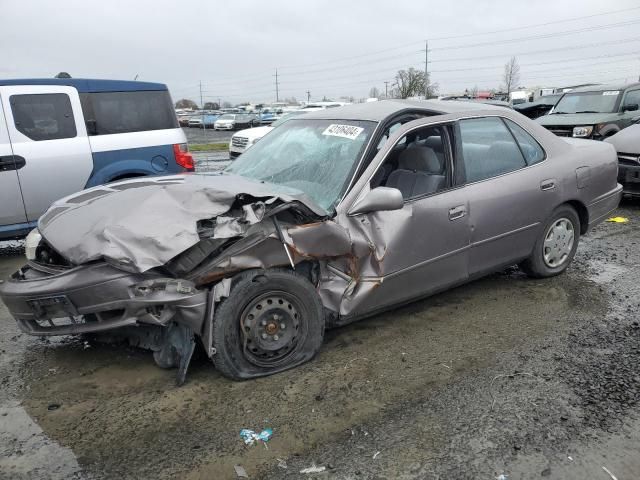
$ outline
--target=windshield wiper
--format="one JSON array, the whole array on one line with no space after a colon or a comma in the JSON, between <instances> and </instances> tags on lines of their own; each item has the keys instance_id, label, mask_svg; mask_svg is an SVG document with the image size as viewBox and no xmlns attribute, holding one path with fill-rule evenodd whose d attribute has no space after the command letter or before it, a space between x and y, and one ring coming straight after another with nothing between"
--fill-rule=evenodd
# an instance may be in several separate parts
<instances>
[{"instance_id":1,"label":"windshield wiper","mask_svg":"<svg viewBox=\"0 0 640 480\"><path fill-rule=\"evenodd\" d=\"M587 110L583 111L579 111L574 113L580 114L585 113L600 113L602 112Z\"/></svg>"},{"instance_id":2,"label":"windshield wiper","mask_svg":"<svg viewBox=\"0 0 640 480\"><path fill-rule=\"evenodd\" d=\"M551 114L567 114L570 112L555 111Z\"/></svg>"}]
</instances>

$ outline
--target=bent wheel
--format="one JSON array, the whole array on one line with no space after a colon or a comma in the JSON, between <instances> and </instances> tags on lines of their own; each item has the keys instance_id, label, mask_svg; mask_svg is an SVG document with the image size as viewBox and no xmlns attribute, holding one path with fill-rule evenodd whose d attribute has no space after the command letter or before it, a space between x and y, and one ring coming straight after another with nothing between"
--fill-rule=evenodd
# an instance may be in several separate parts
<instances>
[{"instance_id":1,"label":"bent wheel","mask_svg":"<svg viewBox=\"0 0 640 480\"><path fill-rule=\"evenodd\" d=\"M313 285L305 278L289 270L276 269L264 271L247 271L234 277L229 297L223 300L216 310L213 327L213 345L217 351L212 362L226 376L233 379L246 379L277 373L301 364L313 358L321 346L324 332L324 317L322 305Z\"/></svg>"},{"instance_id":2,"label":"bent wheel","mask_svg":"<svg viewBox=\"0 0 640 480\"><path fill-rule=\"evenodd\" d=\"M530 276L538 278L550 277L564 272L573 259L577 248L580 234L580 220L574 208L568 205L564 205L557 208L552 214L542 230L541 234L537 240L531 256L519 266Z\"/></svg>"}]
</instances>

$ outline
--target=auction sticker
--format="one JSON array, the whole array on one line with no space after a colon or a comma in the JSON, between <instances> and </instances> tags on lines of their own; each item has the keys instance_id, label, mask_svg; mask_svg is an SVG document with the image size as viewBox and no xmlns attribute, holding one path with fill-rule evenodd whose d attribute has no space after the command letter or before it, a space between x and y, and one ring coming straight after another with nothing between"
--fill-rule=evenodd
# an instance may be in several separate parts
<instances>
[{"instance_id":1,"label":"auction sticker","mask_svg":"<svg viewBox=\"0 0 640 480\"><path fill-rule=\"evenodd\" d=\"M358 136L364 129L360 127L348 125L336 124L331 124L324 130L323 135L343 137L352 140L356 139Z\"/></svg>"},{"instance_id":2,"label":"auction sticker","mask_svg":"<svg viewBox=\"0 0 640 480\"><path fill-rule=\"evenodd\" d=\"M614 95L618 95L620 93L619 89L618 91L605 91L601 94L604 96Z\"/></svg>"}]
</instances>

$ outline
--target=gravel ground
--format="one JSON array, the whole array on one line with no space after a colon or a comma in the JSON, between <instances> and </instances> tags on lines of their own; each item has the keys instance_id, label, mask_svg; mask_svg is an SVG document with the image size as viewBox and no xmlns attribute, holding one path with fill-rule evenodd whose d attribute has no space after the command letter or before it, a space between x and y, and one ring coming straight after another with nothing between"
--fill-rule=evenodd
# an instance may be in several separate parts
<instances>
[{"instance_id":1,"label":"gravel ground","mask_svg":"<svg viewBox=\"0 0 640 480\"><path fill-rule=\"evenodd\" d=\"M389 479L483 479L506 478L603 479L634 480L640 471L640 374L637 368L640 357L640 261L637 254L640 237L640 203L625 202L617 213L631 220L625 224L604 223L582 240L574 263L564 275L546 280L529 280L515 268L329 333L317 359L292 371L256 381L232 382L220 376L205 358L194 359L185 386L174 387L174 372L155 368L150 353L125 347L93 344L72 337L46 341L21 334L0 304L0 478L149 478L236 479L234 464L243 466L250 478ZM275 434L266 446L245 447L239 436L240 428L273 428ZM0 248L0 279L22 263L19 242ZM326 469L319 474L305 474L300 471L313 465Z\"/></svg>"}]
</instances>

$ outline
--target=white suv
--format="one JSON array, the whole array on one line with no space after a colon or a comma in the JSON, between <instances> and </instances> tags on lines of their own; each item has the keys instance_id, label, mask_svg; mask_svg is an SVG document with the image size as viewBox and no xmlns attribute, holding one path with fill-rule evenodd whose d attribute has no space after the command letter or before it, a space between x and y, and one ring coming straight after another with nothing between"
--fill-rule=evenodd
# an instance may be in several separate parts
<instances>
[{"instance_id":1,"label":"white suv","mask_svg":"<svg viewBox=\"0 0 640 480\"><path fill-rule=\"evenodd\" d=\"M284 115L279 119L268 126L255 127L239 131L232 136L229 143L229 150L230 158L235 158L237 157L272 130L290 119L305 113L307 112L302 110L288 113Z\"/></svg>"}]
</instances>

